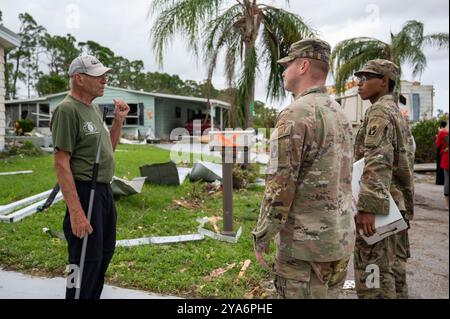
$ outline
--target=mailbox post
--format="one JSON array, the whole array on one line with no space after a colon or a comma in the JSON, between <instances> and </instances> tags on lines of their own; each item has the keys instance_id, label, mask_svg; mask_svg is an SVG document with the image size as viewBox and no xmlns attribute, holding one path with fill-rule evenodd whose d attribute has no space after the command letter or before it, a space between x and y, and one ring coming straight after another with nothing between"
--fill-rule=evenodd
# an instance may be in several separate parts
<instances>
[{"instance_id":1,"label":"mailbox post","mask_svg":"<svg viewBox=\"0 0 450 319\"><path fill-rule=\"evenodd\" d=\"M222 235L234 237L236 234L233 229L233 166L237 158L239 153L243 153L244 162L248 164L250 146L253 140L252 137L254 135L253 131L212 131L209 133L210 141L210 150L220 152L222 156L222 175L223 197L223 212L224 228L222 232Z\"/></svg>"}]
</instances>

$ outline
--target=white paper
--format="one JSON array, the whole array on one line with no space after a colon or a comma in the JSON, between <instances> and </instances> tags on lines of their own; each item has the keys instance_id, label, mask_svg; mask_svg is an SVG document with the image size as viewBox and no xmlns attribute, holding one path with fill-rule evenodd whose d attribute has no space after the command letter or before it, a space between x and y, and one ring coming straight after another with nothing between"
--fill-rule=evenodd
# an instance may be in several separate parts
<instances>
[{"instance_id":1,"label":"white paper","mask_svg":"<svg viewBox=\"0 0 450 319\"><path fill-rule=\"evenodd\" d=\"M377 231L374 235L370 237L362 236L367 243L371 245L383 239L384 238L403 230L407 228L407 225L403 218L401 213L396 205L394 200L389 193L389 202L390 206L388 215L383 215L377 214L375 218L375 227ZM353 168L352 184L353 204L353 212L355 216L357 212L356 207L360 190L360 182L364 169L364 158L354 163Z\"/></svg>"}]
</instances>

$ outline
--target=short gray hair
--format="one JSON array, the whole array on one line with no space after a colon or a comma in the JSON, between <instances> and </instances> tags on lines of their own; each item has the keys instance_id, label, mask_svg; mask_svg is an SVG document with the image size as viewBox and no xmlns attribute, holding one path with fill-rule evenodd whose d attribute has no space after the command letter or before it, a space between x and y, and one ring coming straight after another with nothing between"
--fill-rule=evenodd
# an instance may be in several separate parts
<instances>
[{"instance_id":1,"label":"short gray hair","mask_svg":"<svg viewBox=\"0 0 450 319\"><path fill-rule=\"evenodd\" d=\"M72 75L69 79L69 87L71 90L74 86L75 80L74 82L74 78Z\"/></svg>"}]
</instances>

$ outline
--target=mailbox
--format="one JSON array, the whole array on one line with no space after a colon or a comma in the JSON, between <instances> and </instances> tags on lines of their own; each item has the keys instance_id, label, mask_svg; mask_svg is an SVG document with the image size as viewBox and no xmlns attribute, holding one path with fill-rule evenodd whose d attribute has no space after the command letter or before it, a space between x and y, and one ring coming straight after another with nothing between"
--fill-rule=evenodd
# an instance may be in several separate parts
<instances>
[{"instance_id":1,"label":"mailbox","mask_svg":"<svg viewBox=\"0 0 450 319\"><path fill-rule=\"evenodd\" d=\"M222 172L223 200L223 211L224 229L221 234L228 236L235 236L233 229L233 166L239 153L243 153L244 157L244 163L248 163L249 151L253 145L255 135L253 130L249 130L245 131L209 131L209 142L210 150L221 152L222 158Z\"/></svg>"}]
</instances>

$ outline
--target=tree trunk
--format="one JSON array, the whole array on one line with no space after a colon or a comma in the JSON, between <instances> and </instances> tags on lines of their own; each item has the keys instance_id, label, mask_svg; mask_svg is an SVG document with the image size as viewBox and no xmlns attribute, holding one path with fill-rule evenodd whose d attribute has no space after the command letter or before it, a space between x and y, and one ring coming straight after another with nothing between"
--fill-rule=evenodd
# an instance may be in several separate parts
<instances>
[{"instance_id":1,"label":"tree trunk","mask_svg":"<svg viewBox=\"0 0 450 319\"><path fill-rule=\"evenodd\" d=\"M31 63L31 57L28 58L27 73L27 95L29 99L31 95Z\"/></svg>"},{"instance_id":2,"label":"tree trunk","mask_svg":"<svg viewBox=\"0 0 450 319\"><path fill-rule=\"evenodd\" d=\"M251 83L245 83L250 85L250 87L248 87L246 91L247 93L244 100L245 102L245 114L246 118L245 121L246 127L243 129L252 128L253 126L253 111L252 104L254 104L255 92L255 78L251 79L250 78ZM245 59L247 63L249 61L247 60L252 58L251 55L253 51L255 48L255 43L247 42L245 42Z\"/></svg>"},{"instance_id":3,"label":"tree trunk","mask_svg":"<svg viewBox=\"0 0 450 319\"><path fill-rule=\"evenodd\" d=\"M256 0L251 3L248 1L244 1L246 5L245 29L243 31L243 38L245 54L245 58L244 65L247 66L250 59L253 59L252 55L256 47L256 41L258 34L261 22L260 11L256 4ZM245 91L247 95L244 97L245 109L245 115L246 119L245 124L246 128L253 128L253 113L255 93L256 69L256 60L254 65L251 66L255 68L255 70L251 70L254 75L250 80L246 83L247 87Z\"/></svg>"},{"instance_id":4,"label":"tree trunk","mask_svg":"<svg viewBox=\"0 0 450 319\"><path fill-rule=\"evenodd\" d=\"M5 91L5 100L6 100L10 99L10 95L11 91L10 86L10 76L8 66L8 54L6 48L4 51L4 74Z\"/></svg>"},{"instance_id":5,"label":"tree trunk","mask_svg":"<svg viewBox=\"0 0 450 319\"><path fill-rule=\"evenodd\" d=\"M16 67L14 73L13 78L12 95L13 93L12 99L16 99L16 90L17 80L19 72L19 68L20 58L19 53L17 53L16 62Z\"/></svg>"}]
</instances>

